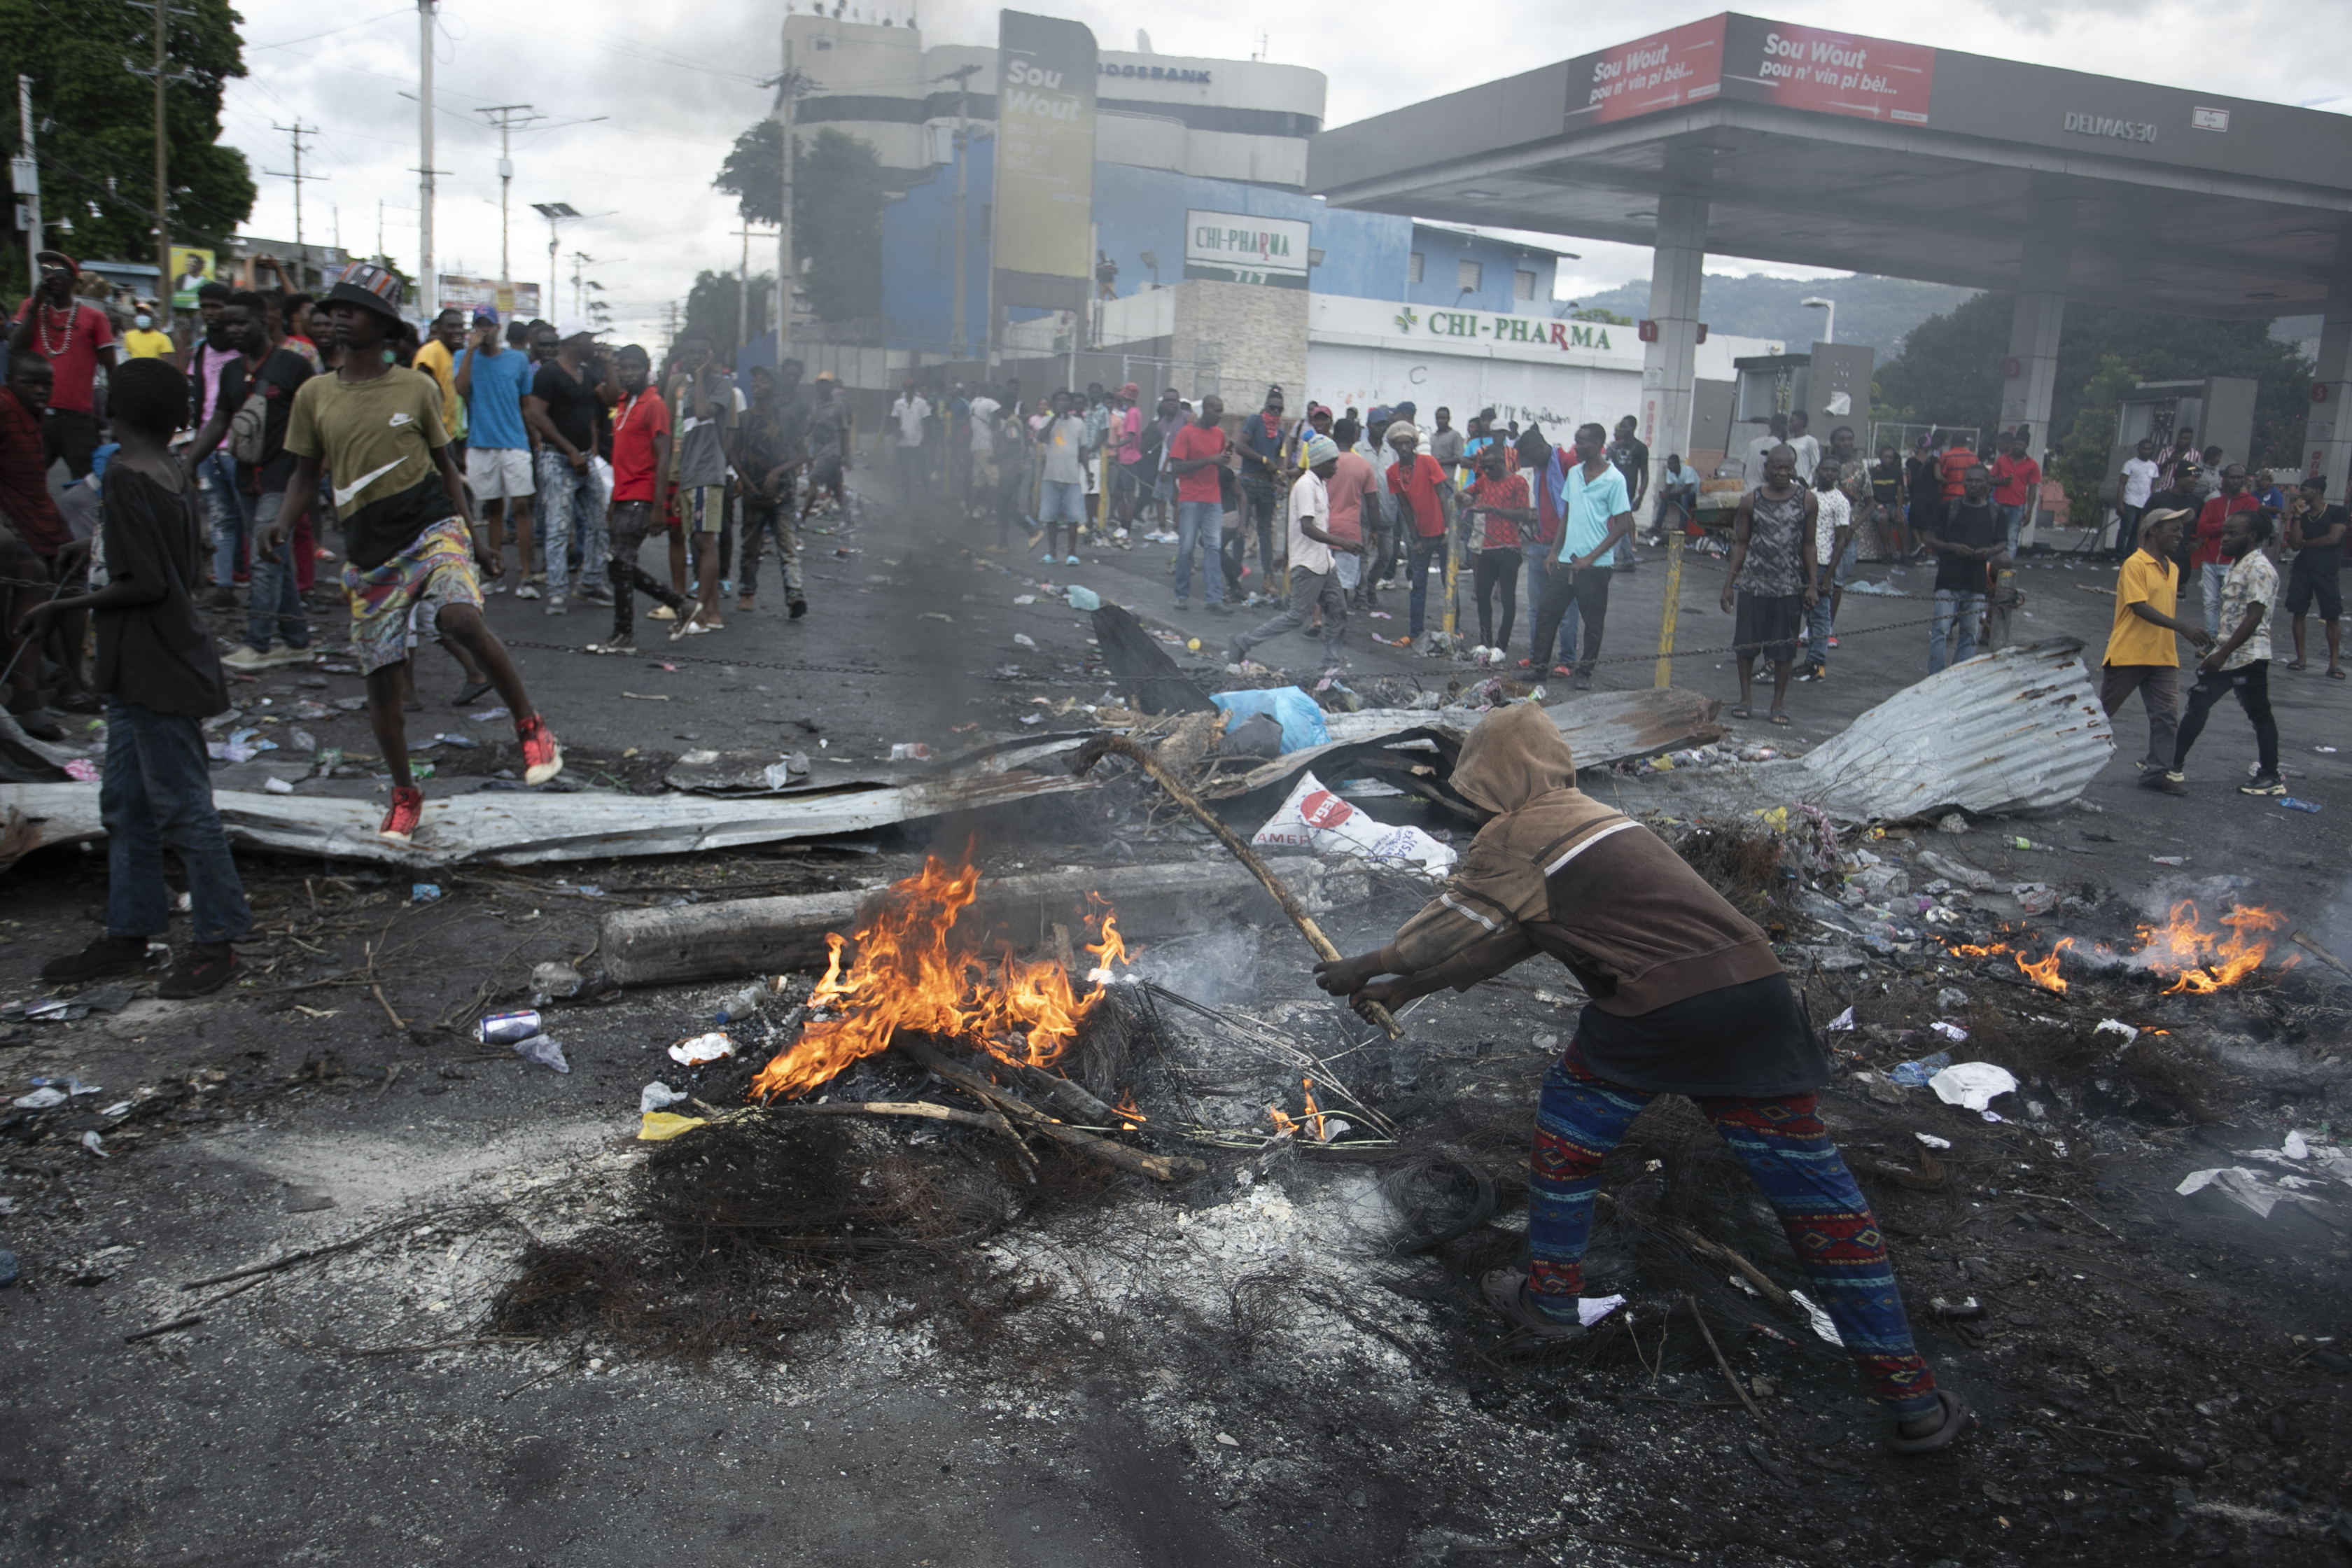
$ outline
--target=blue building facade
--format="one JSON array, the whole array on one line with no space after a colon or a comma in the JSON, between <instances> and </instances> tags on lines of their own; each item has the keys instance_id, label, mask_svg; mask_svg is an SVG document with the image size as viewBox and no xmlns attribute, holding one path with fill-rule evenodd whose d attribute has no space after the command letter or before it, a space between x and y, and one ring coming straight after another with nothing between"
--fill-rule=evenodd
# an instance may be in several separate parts
<instances>
[{"instance_id":1,"label":"blue building facade","mask_svg":"<svg viewBox=\"0 0 2352 1568\"><path fill-rule=\"evenodd\" d=\"M1557 253L1469 231L1379 213L1329 208L1318 198L1266 185L1211 179L1132 165L1097 163L1092 201L1097 248L1118 268L1114 287L1120 297L1184 279L1188 215L1202 211L1307 226L1306 286L1314 292L1470 310L1550 315ZM883 307L898 347L944 348L950 334L954 237L955 168L940 164L884 211ZM976 345L985 337L988 292L988 228L992 208L992 161L983 142L974 149L966 192L966 342Z\"/></svg>"}]
</instances>

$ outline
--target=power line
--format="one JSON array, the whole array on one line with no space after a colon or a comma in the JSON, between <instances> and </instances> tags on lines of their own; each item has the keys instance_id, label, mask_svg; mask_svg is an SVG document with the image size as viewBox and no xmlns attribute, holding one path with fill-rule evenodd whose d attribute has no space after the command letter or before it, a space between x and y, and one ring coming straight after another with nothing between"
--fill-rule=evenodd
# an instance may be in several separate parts
<instances>
[{"instance_id":1,"label":"power line","mask_svg":"<svg viewBox=\"0 0 2352 1568\"><path fill-rule=\"evenodd\" d=\"M318 127L305 127L299 117L292 126L273 124L273 129L289 133L291 149L291 173L263 171L268 176L289 178L293 185L295 228L295 243L299 247L305 243L302 212L302 184L326 180L329 176L303 174L302 158L306 149L301 139L307 134L316 134Z\"/></svg>"}]
</instances>

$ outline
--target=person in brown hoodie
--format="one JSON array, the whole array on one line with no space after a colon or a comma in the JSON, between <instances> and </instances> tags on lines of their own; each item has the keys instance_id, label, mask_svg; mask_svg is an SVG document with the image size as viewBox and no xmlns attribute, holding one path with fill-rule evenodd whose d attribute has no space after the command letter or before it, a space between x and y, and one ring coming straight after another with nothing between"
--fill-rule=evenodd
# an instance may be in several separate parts
<instances>
[{"instance_id":1,"label":"person in brown hoodie","mask_svg":"<svg viewBox=\"0 0 2352 1568\"><path fill-rule=\"evenodd\" d=\"M1494 1270L1482 1284L1487 1303L1514 1331L1540 1341L1582 1334L1581 1268L1602 1161L1656 1093L1692 1097L1771 1202L1841 1340L1896 1418L1895 1450L1920 1453L1948 1446L1968 1423L1966 1400L1938 1387L1913 1342L1881 1235L1868 1206L1818 1116L1814 1091L1832 1076L1825 1055L1767 938L1647 827L1576 789L1571 752L1543 709L1525 702L1494 710L1470 732L1449 780L1455 792L1492 816L1444 889L1378 951L1317 965L1316 981L1328 993L1393 1007L1448 986L1461 992L1540 952L1561 961L1591 999L1564 1055L1547 1072L1537 1111L1529 1194L1530 1268Z\"/></svg>"}]
</instances>

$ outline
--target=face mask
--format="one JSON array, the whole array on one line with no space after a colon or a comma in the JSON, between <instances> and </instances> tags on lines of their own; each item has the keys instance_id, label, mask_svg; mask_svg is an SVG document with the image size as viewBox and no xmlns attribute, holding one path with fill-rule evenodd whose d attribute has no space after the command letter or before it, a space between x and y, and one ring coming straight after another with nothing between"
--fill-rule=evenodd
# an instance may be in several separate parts
<instances>
[{"instance_id":1,"label":"face mask","mask_svg":"<svg viewBox=\"0 0 2352 1568\"><path fill-rule=\"evenodd\" d=\"M145 330L151 328L152 324L152 318L149 315L142 312L134 316L134 325L141 330Z\"/></svg>"}]
</instances>

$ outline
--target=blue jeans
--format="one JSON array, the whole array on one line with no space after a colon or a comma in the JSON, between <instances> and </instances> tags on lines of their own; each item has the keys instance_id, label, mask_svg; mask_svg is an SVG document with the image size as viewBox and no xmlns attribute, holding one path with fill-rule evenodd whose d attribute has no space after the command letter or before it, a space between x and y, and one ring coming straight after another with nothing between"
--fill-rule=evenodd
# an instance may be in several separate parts
<instances>
[{"instance_id":1,"label":"blue jeans","mask_svg":"<svg viewBox=\"0 0 2352 1568\"><path fill-rule=\"evenodd\" d=\"M216 449L199 463L195 471L206 501L214 535L214 576L216 585L228 586L234 580L240 543L245 540L247 521L235 481L234 463L225 450Z\"/></svg>"},{"instance_id":2,"label":"blue jeans","mask_svg":"<svg viewBox=\"0 0 2352 1568\"><path fill-rule=\"evenodd\" d=\"M1822 568L1817 576L1817 598L1814 606L1807 614L1807 642L1804 663L1811 668L1825 668L1829 637L1832 629L1833 584L1842 577L1842 571L1832 568Z\"/></svg>"},{"instance_id":3,"label":"blue jeans","mask_svg":"<svg viewBox=\"0 0 2352 1568\"><path fill-rule=\"evenodd\" d=\"M1430 567L1443 563L1447 541L1444 533L1425 537L1416 533L1409 536L1406 563L1409 578L1409 633L1417 638L1423 634Z\"/></svg>"},{"instance_id":4,"label":"blue jeans","mask_svg":"<svg viewBox=\"0 0 2352 1568\"><path fill-rule=\"evenodd\" d=\"M1223 510L1220 501L1178 501L1176 508L1178 542L1173 569L1173 592L1180 603L1189 598L1193 552L1197 546L1202 553L1202 571L1204 603L1212 605L1222 602L1223 588L1220 556Z\"/></svg>"},{"instance_id":5,"label":"blue jeans","mask_svg":"<svg viewBox=\"0 0 2352 1568\"><path fill-rule=\"evenodd\" d=\"M605 583L608 543L604 496L592 470L574 470L560 450L549 445L538 453L534 520L550 597L563 596L572 579L571 563L577 562L580 587L601 586Z\"/></svg>"},{"instance_id":6,"label":"blue jeans","mask_svg":"<svg viewBox=\"0 0 2352 1568\"><path fill-rule=\"evenodd\" d=\"M278 518L286 497L282 491L250 496L239 490L236 495L246 532L257 542L251 555L246 642L257 652L268 652L274 633L291 649L309 648L311 637L296 586L290 536L272 552L264 552L257 543L263 531Z\"/></svg>"},{"instance_id":7,"label":"blue jeans","mask_svg":"<svg viewBox=\"0 0 2352 1568\"><path fill-rule=\"evenodd\" d=\"M1940 589L1935 590L1928 669L1930 676L1945 668L1947 640L1957 626L1958 649L1949 662L1956 663L1970 659L1976 652L1978 625L1988 597L1984 593Z\"/></svg>"},{"instance_id":8,"label":"blue jeans","mask_svg":"<svg viewBox=\"0 0 2352 1568\"><path fill-rule=\"evenodd\" d=\"M2208 635L2218 637L2222 634L2221 624L2222 589L2229 571L2229 563L2203 563L2198 570L2202 592L2203 619Z\"/></svg>"},{"instance_id":9,"label":"blue jeans","mask_svg":"<svg viewBox=\"0 0 2352 1568\"><path fill-rule=\"evenodd\" d=\"M1996 503L1995 510L1998 521L2004 531L2009 553L2014 556L2018 550L2026 510L2025 503L2009 504Z\"/></svg>"},{"instance_id":10,"label":"blue jeans","mask_svg":"<svg viewBox=\"0 0 2352 1568\"><path fill-rule=\"evenodd\" d=\"M100 804L109 850L108 934L111 937L161 937L168 931L171 898L163 872L163 850L167 845L179 855L190 883L194 941L202 943L229 942L247 935L253 921L212 797L205 745L196 719L163 713L110 697L105 707L108 728Z\"/></svg>"},{"instance_id":11,"label":"blue jeans","mask_svg":"<svg viewBox=\"0 0 2352 1568\"><path fill-rule=\"evenodd\" d=\"M1276 491L1272 486L1244 482L1240 486L1243 503L1238 528L1223 542L1224 579L1227 585L1238 588L1244 575L1244 563L1249 535L1254 527L1259 547L1257 595L1271 597L1278 595L1281 586L1273 574L1274 552L1273 523L1280 501Z\"/></svg>"},{"instance_id":12,"label":"blue jeans","mask_svg":"<svg viewBox=\"0 0 2352 1568\"><path fill-rule=\"evenodd\" d=\"M1082 525L1085 520L1085 494L1083 481L1057 481L1045 479L1041 483L1037 521L1042 526L1053 524Z\"/></svg>"}]
</instances>

